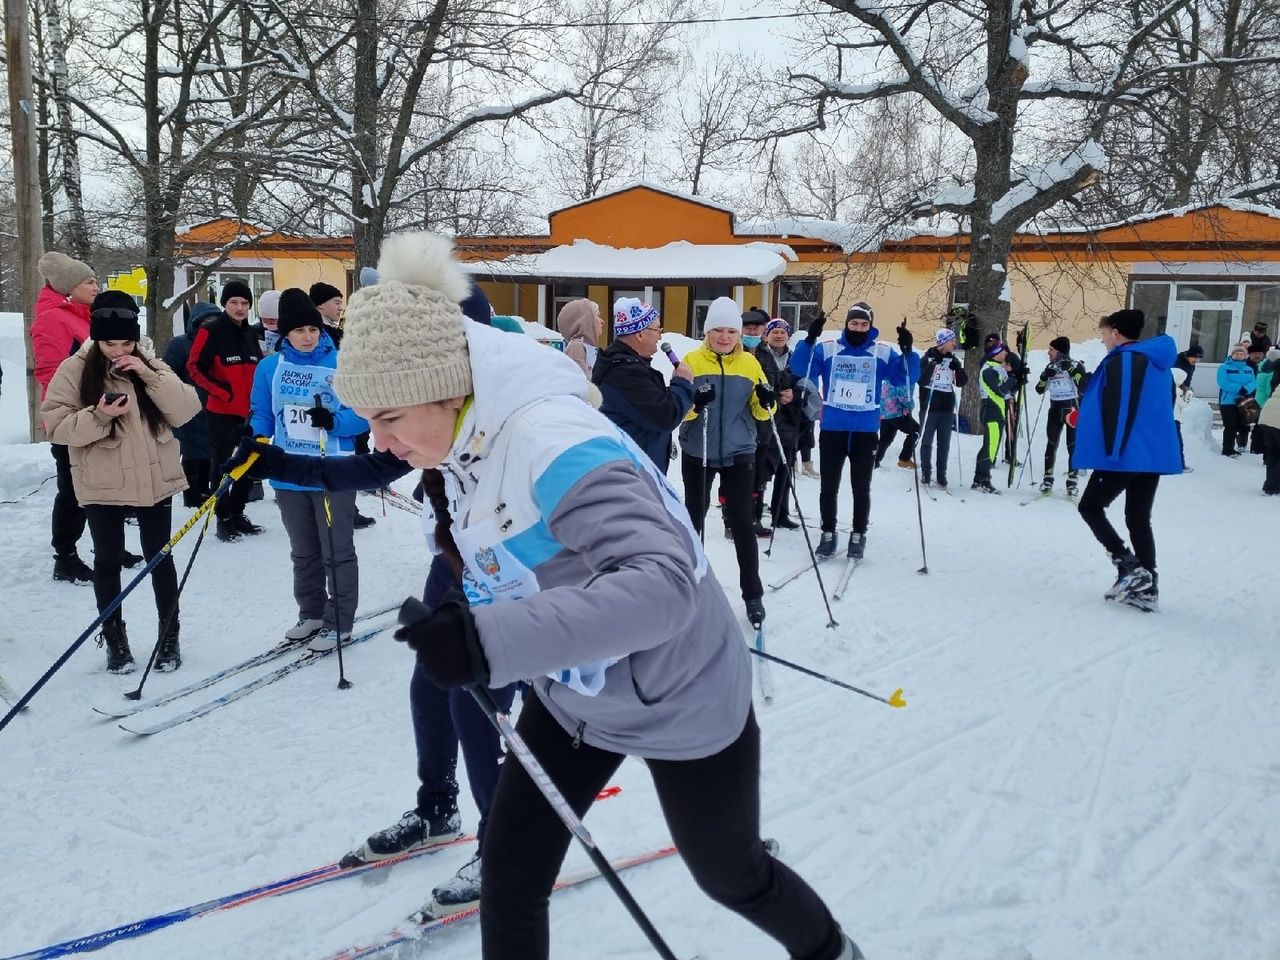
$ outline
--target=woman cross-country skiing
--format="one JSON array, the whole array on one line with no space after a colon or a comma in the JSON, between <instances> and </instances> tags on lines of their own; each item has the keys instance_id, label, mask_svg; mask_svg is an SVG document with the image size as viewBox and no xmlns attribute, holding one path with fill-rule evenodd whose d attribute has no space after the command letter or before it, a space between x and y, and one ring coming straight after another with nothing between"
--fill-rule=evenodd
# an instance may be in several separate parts
<instances>
[{"instance_id":1,"label":"woman cross-country skiing","mask_svg":"<svg viewBox=\"0 0 1280 960\"><path fill-rule=\"evenodd\" d=\"M379 284L353 295L334 389L371 423L375 444L424 471L428 487L447 480L450 506L436 501L435 541L465 587L445 597L430 617L398 632L436 684L499 686L532 677L516 728L577 813L583 815L627 755L646 760L675 844L701 889L778 941L795 960L855 960L861 956L814 891L793 870L769 856L759 835L759 732L751 706L751 670L743 636L679 498L647 456L625 434L584 402L586 382L571 361L535 343L465 320L457 305L468 285L443 238L409 233L384 244ZM482 956L487 960L534 960L549 956L548 899L571 837L520 764L504 762L490 816L481 867Z\"/></svg>"}]
</instances>

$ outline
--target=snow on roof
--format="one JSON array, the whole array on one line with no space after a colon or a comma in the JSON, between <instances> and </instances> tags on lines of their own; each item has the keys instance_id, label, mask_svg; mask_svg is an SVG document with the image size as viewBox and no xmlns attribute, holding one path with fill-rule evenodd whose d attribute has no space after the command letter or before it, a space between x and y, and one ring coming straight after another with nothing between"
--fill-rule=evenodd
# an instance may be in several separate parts
<instances>
[{"instance_id":1,"label":"snow on roof","mask_svg":"<svg viewBox=\"0 0 1280 960\"><path fill-rule=\"evenodd\" d=\"M759 236L802 237L822 240L840 247L845 254L878 249L883 242L903 240L918 236L950 236L956 232L954 227L933 227L910 225L879 225L862 222L848 222L806 217L782 217L778 218L755 218L738 228L738 234Z\"/></svg>"},{"instance_id":2,"label":"snow on roof","mask_svg":"<svg viewBox=\"0 0 1280 960\"><path fill-rule=\"evenodd\" d=\"M617 280L688 280L718 278L738 278L765 284L784 272L788 261L798 259L790 247L777 243L754 242L738 245L693 244L687 241L677 241L658 248L618 248L578 239L571 245L559 246L540 254L512 256L504 260L469 261L464 265L473 274L491 275L495 278L525 276L530 277Z\"/></svg>"},{"instance_id":3,"label":"snow on roof","mask_svg":"<svg viewBox=\"0 0 1280 960\"><path fill-rule=\"evenodd\" d=\"M736 211L732 208L704 197L683 192L647 181L637 180L612 190L598 193L591 197L555 211L570 209L617 195L636 188L642 188L650 190L683 200L723 211L732 215L736 215Z\"/></svg>"}]
</instances>

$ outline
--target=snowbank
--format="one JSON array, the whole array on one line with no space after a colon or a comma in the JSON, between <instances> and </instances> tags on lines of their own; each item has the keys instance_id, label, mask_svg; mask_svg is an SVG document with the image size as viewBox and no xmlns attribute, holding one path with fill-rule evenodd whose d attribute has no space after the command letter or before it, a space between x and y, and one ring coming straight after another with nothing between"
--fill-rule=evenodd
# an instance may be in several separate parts
<instances>
[{"instance_id":1,"label":"snowbank","mask_svg":"<svg viewBox=\"0 0 1280 960\"><path fill-rule=\"evenodd\" d=\"M4 380L0 387L0 444L26 442L30 437L25 387L25 350L23 336L23 318L21 313L0 313L0 364L3 368Z\"/></svg>"}]
</instances>

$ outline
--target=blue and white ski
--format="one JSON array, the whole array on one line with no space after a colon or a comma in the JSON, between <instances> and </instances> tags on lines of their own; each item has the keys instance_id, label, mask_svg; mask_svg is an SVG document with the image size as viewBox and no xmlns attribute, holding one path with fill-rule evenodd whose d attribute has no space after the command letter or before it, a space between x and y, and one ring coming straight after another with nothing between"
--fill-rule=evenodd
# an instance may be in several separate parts
<instances>
[{"instance_id":1,"label":"blue and white ski","mask_svg":"<svg viewBox=\"0 0 1280 960\"><path fill-rule=\"evenodd\" d=\"M337 647L322 651L306 651L294 660L216 698L168 719L144 726L123 724L118 725L122 730L140 736L152 735L206 715L221 707L236 701L263 687L267 686L300 669L316 662L334 653ZM366 641L390 628L387 624L356 635L343 644L344 649Z\"/></svg>"},{"instance_id":2,"label":"blue and white ski","mask_svg":"<svg viewBox=\"0 0 1280 960\"><path fill-rule=\"evenodd\" d=\"M773 700L773 687L769 662L758 657L755 665L756 671L756 676L762 698L765 704L771 704ZM756 628L755 641L755 647L757 652L761 653L765 652L764 632L762 626Z\"/></svg>"},{"instance_id":3,"label":"blue and white ski","mask_svg":"<svg viewBox=\"0 0 1280 960\"><path fill-rule=\"evenodd\" d=\"M144 702L115 704L108 706L92 706L93 710L101 715L113 718L124 718L155 707L164 705L214 685L227 678L268 663L297 650L306 645L307 640L284 642L233 665L156 698ZM358 624L389 613L400 608L399 604L358 616L354 622Z\"/></svg>"}]
</instances>

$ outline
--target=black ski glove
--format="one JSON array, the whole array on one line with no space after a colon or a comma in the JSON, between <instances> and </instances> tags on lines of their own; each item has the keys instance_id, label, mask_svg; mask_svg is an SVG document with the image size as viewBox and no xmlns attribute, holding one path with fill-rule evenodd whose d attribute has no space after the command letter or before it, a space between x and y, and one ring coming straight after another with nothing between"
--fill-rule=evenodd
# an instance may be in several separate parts
<instances>
[{"instance_id":1,"label":"black ski glove","mask_svg":"<svg viewBox=\"0 0 1280 960\"><path fill-rule=\"evenodd\" d=\"M824 328L826 321L825 312L822 312L808 325L805 342L811 346L817 343L818 339Z\"/></svg>"},{"instance_id":2,"label":"black ski glove","mask_svg":"<svg viewBox=\"0 0 1280 960\"><path fill-rule=\"evenodd\" d=\"M317 429L323 430L327 433L332 431L335 426L335 418L332 412L323 406L317 398L315 405L305 411L305 415L310 421L312 426Z\"/></svg>"},{"instance_id":3,"label":"black ski glove","mask_svg":"<svg viewBox=\"0 0 1280 960\"><path fill-rule=\"evenodd\" d=\"M225 476L248 461L251 455L256 454L257 458L243 475L254 480L272 479L285 468L286 456L284 451L268 442L258 440L250 435L241 439L231 457L220 465L221 474Z\"/></svg>"},{"instance_id":4,"label":"black ski glove","mask_svg":"<svg viewBox=\"0 0 1280 960\"><path fill-rule=\"evenodd\" d=\"M913 336L907 328L905 322L896 328L897 334L897 342L900 349L903 353L910 351L913 345Z\"/></svg>"},{"instance_id":5,"label":"black ski glove","mask_svg":"<svg viewBox=\"0 0 1280 960\"><path fill-rule=\"evenodd\" d=\"M408 598L401 607L398 618L401 625L394 635L396 640L406 643L415 653L428 678L444 689L474 684L489 686L490 672L478 635L474 618L467 600L459 589L449 591L433 611L415 598Z\"/></svg>"},{"instance_id":6,"label":"black ski glove","mask_svg":"<svg viewBox=\"0 0 1280 960\"><path fill-rule=\"evenodd\" d=\"M775 406L776 402L776 394L769 384L765 383L757 383L755 387L756 396L761 406L768 410Z\"/></svg>"},{"instance_id":7,"label":"black ski glove","mask_svg":"<svg viewBox=\"0 0 1280 960\"><path fill-rule=\"evenodd\" d=\"M956 356L952 355L949 358L949 366L954 371L963 371L963 363Z\"/></svg>"},{"instance_id":8,"label":"black ski glove","mask_svg":"<svg viewBox=\"0 0 1280 960\"><path fill-rule=\"evenodd\" d=\"M700 412L715 399L716 392L714 384L709 382L705 382L697 386L694 392L693 406L696 411Z\"/></svg>"}]
</instances>

